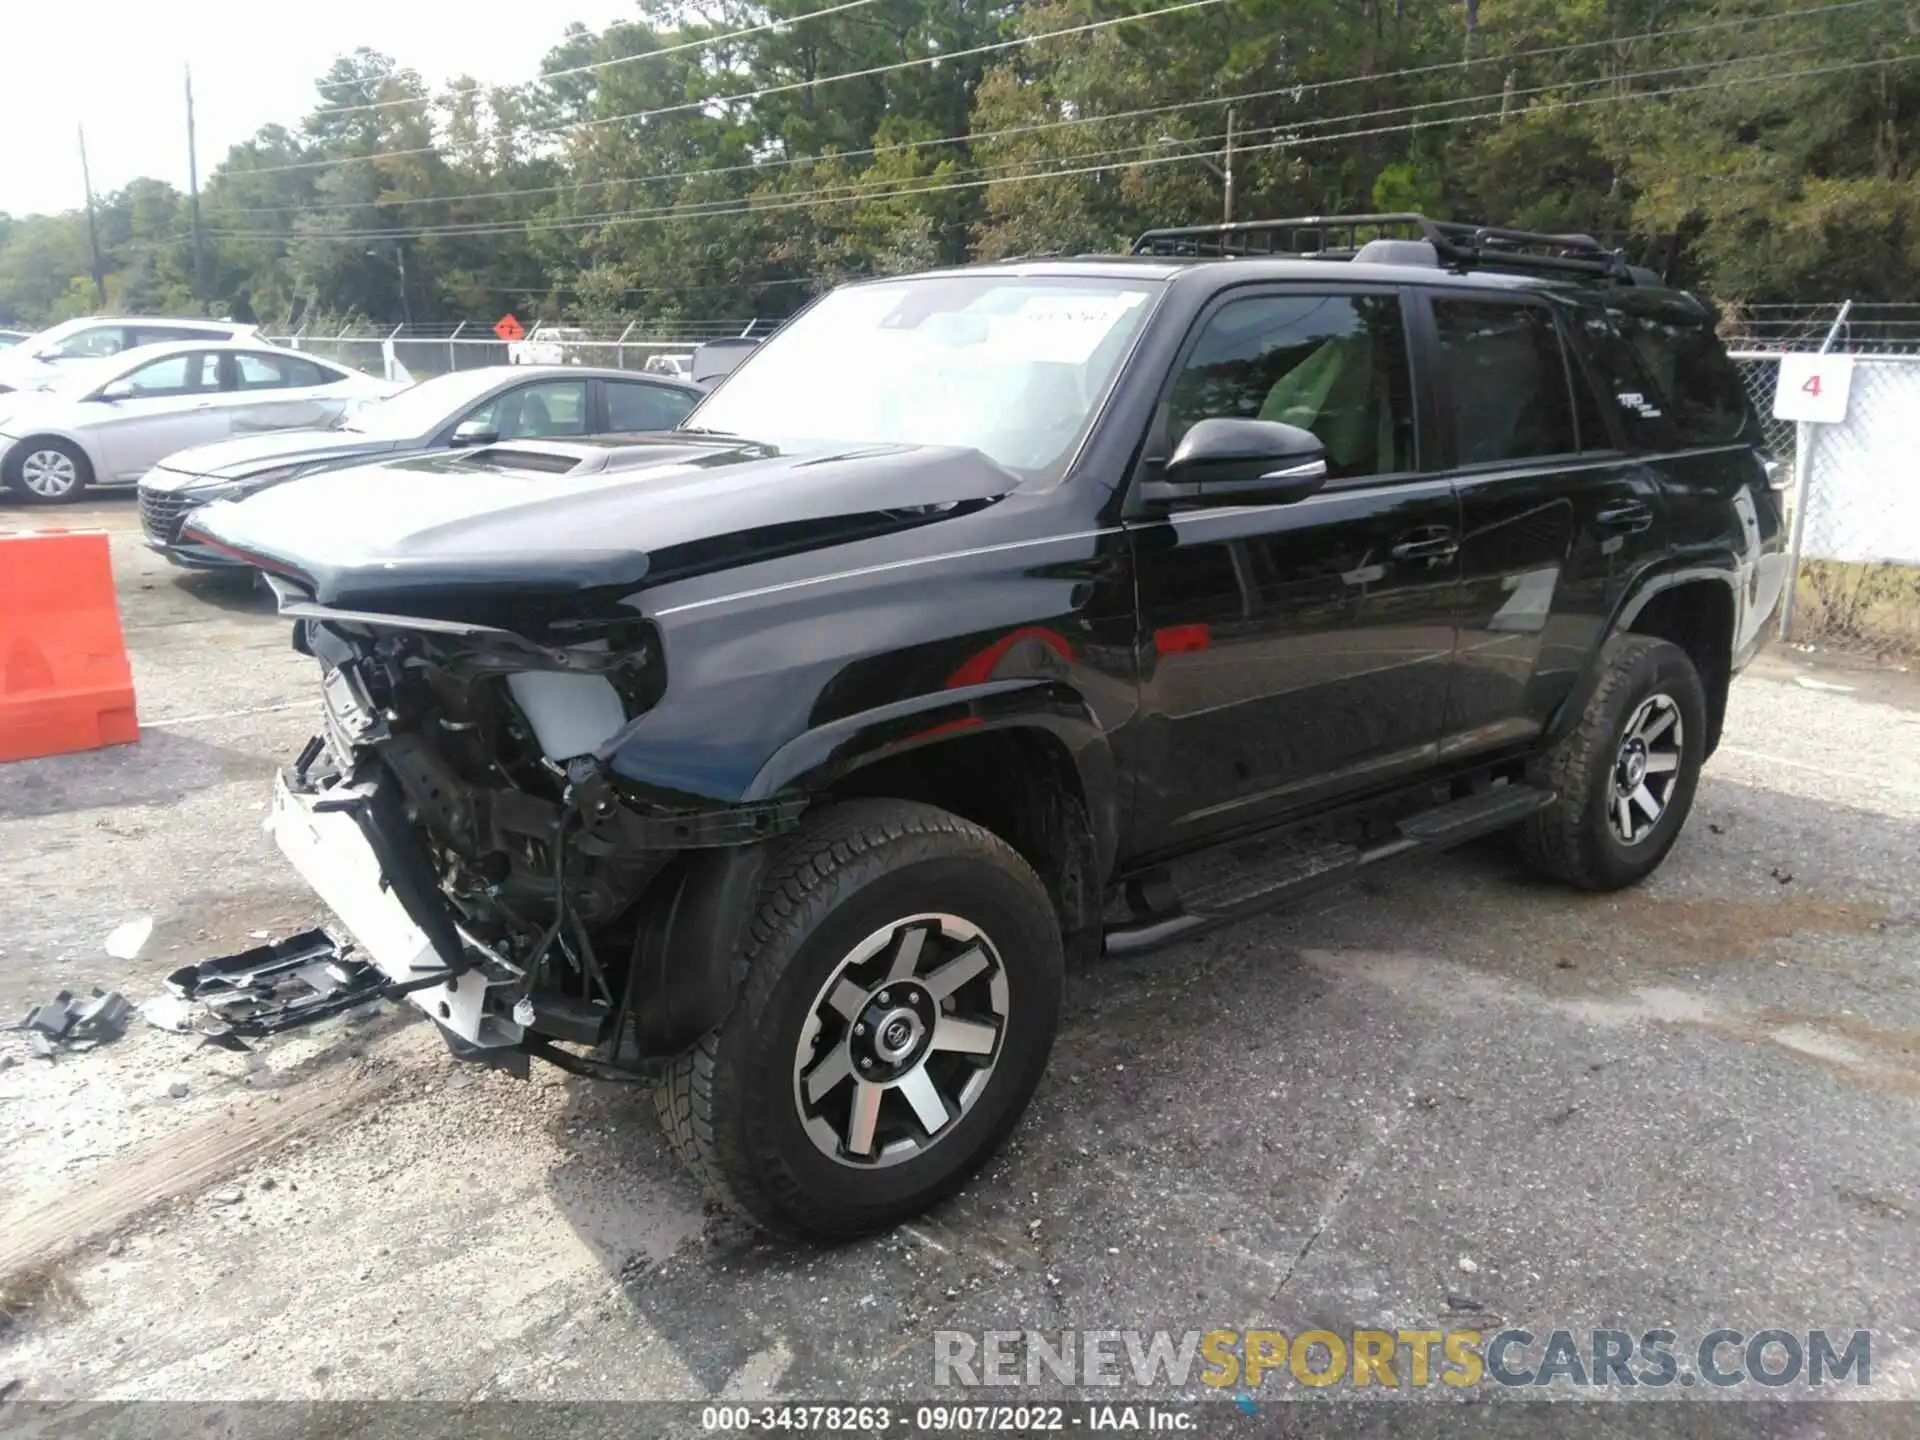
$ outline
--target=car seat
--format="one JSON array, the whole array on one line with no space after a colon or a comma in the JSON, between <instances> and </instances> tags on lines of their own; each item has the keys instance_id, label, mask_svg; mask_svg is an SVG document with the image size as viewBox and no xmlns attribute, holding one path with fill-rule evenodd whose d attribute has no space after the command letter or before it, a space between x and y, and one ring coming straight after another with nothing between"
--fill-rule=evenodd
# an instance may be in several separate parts
<instances>
[{"instance_id":1,"label":"car seat","mask_svg":"<svg viewBox=\"0 0 1920 1440\"><path fill-rule=\"evenodd\" d=\"M549 436L553 434L553 424L549 410L543 398L536 393L531 393L522 397L518 419L517 434L528 438Z\"/></svg>"}]
</instances>

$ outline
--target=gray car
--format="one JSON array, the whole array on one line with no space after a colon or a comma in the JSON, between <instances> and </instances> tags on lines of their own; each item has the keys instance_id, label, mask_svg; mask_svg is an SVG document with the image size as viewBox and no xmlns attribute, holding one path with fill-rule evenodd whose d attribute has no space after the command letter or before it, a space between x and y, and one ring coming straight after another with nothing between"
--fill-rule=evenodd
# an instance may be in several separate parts
<instances>
[{"instance_id":1,"label":"gray car","mask_svg":"<svg viewBox=\"0 0 1920 1440\"><path fill-rule=\"evenodd\" d=\"M701 388L663 378L589 367L516 365L457 372L426 380L391 397L360 408L331 429L286 431L197 447L171 455L143 478L139 492L142 523L148 545L174 563L188 568L229 569L235 563L210 548L181 538L183 521L192 510L217 500L236 500L297 477L400 454L491 445L504 440L577 437L657 431L674 427L703 395Z\"/></svg>"}]
</instances>

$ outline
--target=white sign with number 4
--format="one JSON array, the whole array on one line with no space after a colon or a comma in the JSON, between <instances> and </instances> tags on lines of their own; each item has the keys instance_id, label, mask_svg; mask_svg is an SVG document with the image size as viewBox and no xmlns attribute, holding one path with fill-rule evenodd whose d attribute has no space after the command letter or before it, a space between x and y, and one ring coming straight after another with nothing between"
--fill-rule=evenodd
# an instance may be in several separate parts
<instances>
[{"instance_id":1,"label":"white sign with number 4","mask_svg":"<svg viewBox=\"0 0 1920 1440\"><path fill-rule=\"evenodd\" d=\"M1854 361L1849 356L1828 354L1788 354L1781 357L1773 411L1774 419L1838 425L1845 421Z\"/></svg>"}]
</instances>

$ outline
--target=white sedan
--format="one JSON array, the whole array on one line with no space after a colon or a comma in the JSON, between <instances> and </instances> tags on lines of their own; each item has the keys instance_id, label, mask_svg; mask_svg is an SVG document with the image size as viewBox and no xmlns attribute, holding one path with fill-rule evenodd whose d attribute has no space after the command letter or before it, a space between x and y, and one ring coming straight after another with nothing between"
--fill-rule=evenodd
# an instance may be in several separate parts
<instances>
[{"instance_id":1,"label":"white sedan","mask_svg":"<svg viewBox=\"0 0 1920 1440\"><path fill-rule=\"evenodd\" d=\"M143 347L90 364L46 390L7 396L0 406L0 487L29 502L69 501L91 485L134 484L161 459L183 449L257 431L328 427L356 404L393 393L400 386L308 356L260 344L187 342Z\"/></svg>"}]
</instances>

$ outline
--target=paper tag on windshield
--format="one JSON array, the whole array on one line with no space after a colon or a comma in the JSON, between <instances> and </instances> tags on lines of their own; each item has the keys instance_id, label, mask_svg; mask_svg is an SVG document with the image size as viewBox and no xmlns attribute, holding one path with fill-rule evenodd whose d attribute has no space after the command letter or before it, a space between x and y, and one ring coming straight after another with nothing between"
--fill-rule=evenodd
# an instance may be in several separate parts
<instances>
[{"instance_id":1,"label":"paper tag on windshield","mask_svg":"<svg viewBox=\"0 0 1920 1440\"><path fill-rule=\"evenodd\" d=\"M1001 323L1002 337L1022 360L1084 364L1120 321L1146 298L1140 291L1127 293L1083 296L1059 293L1033 296Z\"/></svg>"}]
</instances>

